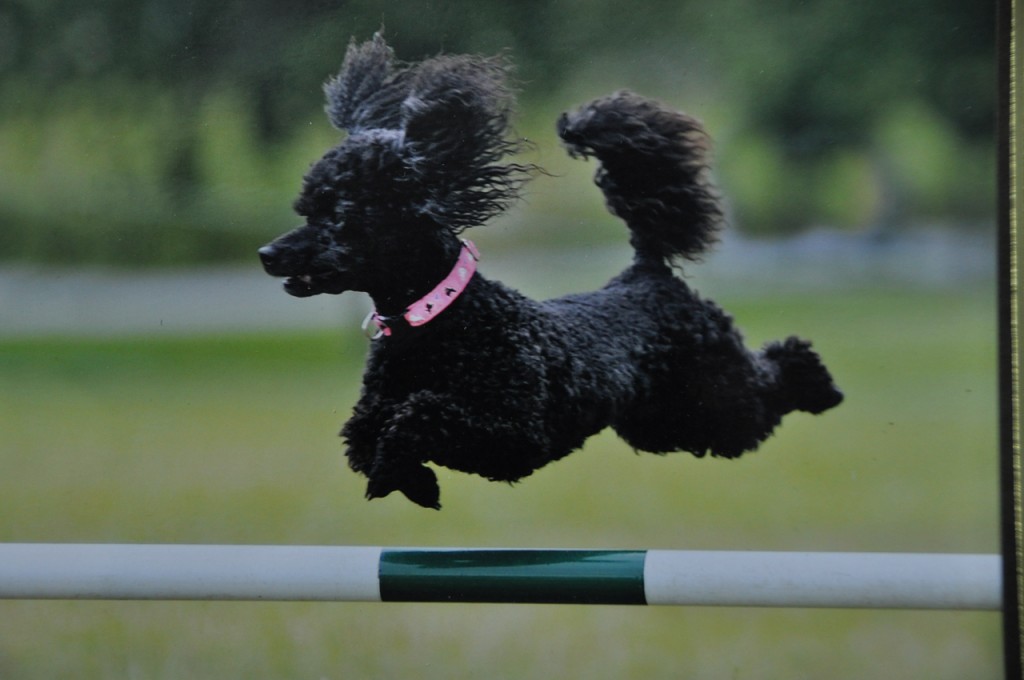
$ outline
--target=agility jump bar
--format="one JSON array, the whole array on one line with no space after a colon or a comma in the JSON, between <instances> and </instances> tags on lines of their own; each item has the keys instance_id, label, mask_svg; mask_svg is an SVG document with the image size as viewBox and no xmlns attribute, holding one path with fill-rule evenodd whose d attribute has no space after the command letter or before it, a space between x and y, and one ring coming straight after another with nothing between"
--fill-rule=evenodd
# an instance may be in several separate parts
<instances>
[{"instance_id":1,"label":"agility jump bar","mask_svg":"<svg viewBox=\"0 0 1024 680\"><path fill-rule=\"evenodd\" d=\"M950 554L632 550L465 549L296 546L88 544L7 544L0 544L0 599L353 601L522 603L991 610L1001 609L1001 561L998 555Z\"/></svg>"}]
</instances>

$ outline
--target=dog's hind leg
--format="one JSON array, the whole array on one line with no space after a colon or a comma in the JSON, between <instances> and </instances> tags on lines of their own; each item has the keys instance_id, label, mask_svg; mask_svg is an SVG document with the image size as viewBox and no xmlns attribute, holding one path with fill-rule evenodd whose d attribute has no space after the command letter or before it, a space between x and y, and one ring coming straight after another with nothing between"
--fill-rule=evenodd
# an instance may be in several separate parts
<instances>
[{"instance_id":1,"label":"dog's hind leg","mask_svg":"<svg viewBox=\"0 0 1024 680\"><path fill-rule=\"evenodd\" d=\"M796 410L817 414L839 404L844 397L833 383L831 375L807 342L794 337L781 342L768 343L760 353L748 353L735 343L733 351L725 354L726 360L711 362L706 356L699 370L680 371L676 380L660 382L643 401L624 411L613 425L618 434L636 449L659 453L687 451L699 456L709 454L720 457L733 458L755 449L770 435L786 414Z\"/></svg>"},{"instance_id":2,"label":"dog's hind leg","mask_svg":"<svg viewBox=\"0 0 1024 680\"><path fill-rule=\"evenodd\" d=\"M777 365L779 387L783 402L788 409L818 414L839 404L843 399L843 395L834 384L832 377L816 352L812 350L810 342L792 336L781 342L772 342L765 345L763 352L764 359Z\"/></svg>"},{"instance_id":3,"label":"dog's hind leg","mask_svg":"<svg viewBox=\"0 0 1024 680\"><path fill-rule=\"evenodd\" d=\"M844 399L817 353L812 350L809 342L793 337L780 342L768 342L761 351L751 352L744 348L739 333L732 328L731 321L723 315L718 325L701 327L701 337L720 340L697 347L680 344L685 350L670 355L637 402L622 411L612 425L617 433L635 449L658 453L688 451L698 456L709 455L732 458L755 449L770 436L786 414L796 410L817 414L838 405Z\"/></svg>"}]
</instances>

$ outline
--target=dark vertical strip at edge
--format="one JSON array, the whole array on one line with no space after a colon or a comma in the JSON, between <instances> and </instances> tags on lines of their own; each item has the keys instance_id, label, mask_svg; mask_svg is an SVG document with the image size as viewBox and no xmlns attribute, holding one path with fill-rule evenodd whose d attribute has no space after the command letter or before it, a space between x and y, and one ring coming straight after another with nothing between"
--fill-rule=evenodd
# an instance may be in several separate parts
<instances>
[{"instance_id":1,"label":"dark vertical strip at edge","mask_svg":"<svg viewBox=\"0 0 1024 680\"><path fill-rule=\"evenodd\" d=\"M1021 678L1024 667L1021 614L1022 599L1021 586L1022 553L1024 541L1022 534L1019 386L1019 290L1019 233L1017 195L1019 149L1016 92L1018 31L1019 0L999 0L998 9L998 144L997 148L999 243L998 261L1000 445L1000 487L1002 512L1003 604L1004 648L1006 678Z\"/></svg>"}]
</instances>

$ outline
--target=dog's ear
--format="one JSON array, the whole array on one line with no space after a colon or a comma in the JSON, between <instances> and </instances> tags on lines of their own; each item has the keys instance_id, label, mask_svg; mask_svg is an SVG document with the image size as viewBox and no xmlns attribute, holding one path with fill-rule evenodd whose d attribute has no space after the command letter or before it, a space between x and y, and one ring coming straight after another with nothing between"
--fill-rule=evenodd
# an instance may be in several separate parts
<instances>
[{"instance_id":1,"label":"dog's ear","mask_svg":"<svg viewBox=\"0 0 1024 680\"><path fill-rule=\"evenodd\" d=\"M464 159L474 156L503 138L508 128L512 105L512 96L506 84L507 66L503 59L468 56L439 56L424 62L417 68L407 97L402 103L402 123L407 143L421 151L422 160L444 165L454 162L456 166L464 166Z\"/></svg>"},{"instance_id":2,"label":"dog's ear","mask_svg":"<svg viewBox=\"0 0 1024 680\"><path fill-rule=\"evenodd\" d=\"M326 110L333 127L351 132L360 129L374 127L380 128L397 127L399 120L398 104L405 96L408 88L404 86L404 69L393 69L394 54L379 31L372 39L361 44L350 42L339 74L325 83L324 88L327 101Z\"/></svg>"},{"instance_id":3,"label":"dog's ear","mask_svg":"<svg viewBox=\"0 0 1024 680\"><path fill-rule=\"evenodd\" d=\"M508 64L501 58L444 55L420 63L412 76L408 95L401 105L401 123L407 167L429 194L421 209L432 217L457 231L478 224L503 210L518 194L526 167L498 164L503 157L518 150L521 143L507 138L513 106L513 97L506 83Z\"/></svg>"}]
</instances>

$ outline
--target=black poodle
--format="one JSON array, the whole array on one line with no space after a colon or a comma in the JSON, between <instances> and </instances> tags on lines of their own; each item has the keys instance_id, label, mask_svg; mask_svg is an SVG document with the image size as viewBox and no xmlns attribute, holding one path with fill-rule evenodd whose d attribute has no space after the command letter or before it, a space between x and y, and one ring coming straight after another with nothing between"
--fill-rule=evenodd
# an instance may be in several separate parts
<instances>
[{"instance_id":1,"label":"black poodle","mask_svg":"<svg viewBox=\"0 0 1024 680\"><path fill-rule=\"evenodd\" d=\"M259 249L263 265L295 297L355 290L368 292L377 308L367 321L374 335L359 401L343 431L350 468L368 477L367 498L383 497L397 490L421 506L439 508L439 487L428 462L512 483L579 448L588 437L610 426L635 449L658 453L676 451L732 458L757 447L791 410L819 413L839 404L843 397L809 343L794 337L748 352L729 315L691 290L671 269L680 258L696 259L714 239L723 212L707 166L708 140L698 121L631 92L618 92L560 117L556 130L572 155L599 159L596 180L612 213L625 220L635 252L634 263L600 290L537 302L476 272L477 251L458 235L507 208L534 167L501 162L520 145L507 136L513 101L506 83L507 65L499 58L442 55L416 64L399 64L379 33L370 41L349 46L340 74L325 85L328 118L349 135L310 169L295 208L306 223Z\"/></svg>"}]
</instances>

